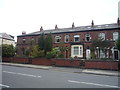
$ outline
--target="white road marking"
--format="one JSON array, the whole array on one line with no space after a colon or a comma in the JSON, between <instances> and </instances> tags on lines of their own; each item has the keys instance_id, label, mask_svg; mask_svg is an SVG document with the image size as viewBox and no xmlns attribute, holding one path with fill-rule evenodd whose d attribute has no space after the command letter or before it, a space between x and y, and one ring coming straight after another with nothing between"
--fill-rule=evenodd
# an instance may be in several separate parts
<instances>
[{"instance_id":1,"label":"white road marking","mask_svg":"<svg viewBox=\"0 0 120 90\"><path fill-rule=\"evenodd\" d=\"M0 86L9 88L11 86L0 84Z\"/></svg>"},{"instance_id":2,"label":"white road marking","mask_svg":"<svg viewBox=\"0 0 120 90\"><path fill-rule=\"evenodd\" d=\"M71 80L68 80L68 82L77 83L87 84L91 85L102 86L108 87L119 88L118 86L106 85L94 83L84 82L75 81Z\"/></svg>"},{"instance_id":3,"label":"white road marking","mask_svg":"<svg viewBox=\"0 0 120 90\"><path fill-rule=\"evenodd\" d=\"M6 71L2 71L5 73L15 74L20 75L33 77L41 78L42 76L31 75L29 74L18 73Z\"/></svg>"}]
</instances>

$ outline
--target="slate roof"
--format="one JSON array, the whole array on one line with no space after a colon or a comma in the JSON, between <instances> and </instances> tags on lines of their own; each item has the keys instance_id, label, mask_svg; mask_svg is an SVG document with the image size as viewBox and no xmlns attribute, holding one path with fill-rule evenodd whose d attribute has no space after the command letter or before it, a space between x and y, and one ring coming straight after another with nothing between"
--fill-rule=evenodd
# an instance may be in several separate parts
<instances>
[{"instance_id":1,"label":"slate roof","mask_svg":"<svg viewBox=\"0 0 120 90\"><path fill-rule=\"evenodd\" d=\"M39 35L42 33L46 34L50 33L50 32L54 34L65 33L78 32L92 31L103 30L117 29L120 29L120 25L116 24L118 23L112 23L114 24L110 24L96 25L92 26L94 27L90 26L83 26L77 27L71 28L73 27L69 28L59 28L56 30L54 29L44 30L40 32L40 31L35 32L23 35L19 35L18 37L24 36L28 36Z\"/></svg>"},{"instance_id":2,"label":"slate roof","mask_svg":"<svg viewBox=\"0 0 120 90\"><path fill-rule=\"evenodd\" d=\"M0 37L2 37L4 39L10 40L14 41L13 35L12 37L10 37L12 36L6 33L0 33Z\"/></svg>"}]
</instances>

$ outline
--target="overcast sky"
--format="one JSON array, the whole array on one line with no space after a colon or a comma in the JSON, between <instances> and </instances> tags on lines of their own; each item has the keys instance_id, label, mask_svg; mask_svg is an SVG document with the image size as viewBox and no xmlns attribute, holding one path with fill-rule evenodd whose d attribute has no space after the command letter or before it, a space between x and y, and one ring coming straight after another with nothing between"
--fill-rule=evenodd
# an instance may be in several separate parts
<instances>
[{"instance_id":1,"label":"overcast sky","mask_svg":"<svg viewBox=\"0 0 120 90\"><path fill-rule=\"evenodd\" d=\"M120 0L0 0L0 32L5 32L14 36L21 35L22 31L26 31L26 33L30 33L32 32L39 31L40 27L43 26L43 29L53 29L56 24L57 24L59 28L64 28L71 27L73 21L75 24L75 26L83 26L90 25L92 20L94 20L94 24L98 25L99 24L105 24L116 23L118 15L118 3Z\"/></svg>"}]
</instances>

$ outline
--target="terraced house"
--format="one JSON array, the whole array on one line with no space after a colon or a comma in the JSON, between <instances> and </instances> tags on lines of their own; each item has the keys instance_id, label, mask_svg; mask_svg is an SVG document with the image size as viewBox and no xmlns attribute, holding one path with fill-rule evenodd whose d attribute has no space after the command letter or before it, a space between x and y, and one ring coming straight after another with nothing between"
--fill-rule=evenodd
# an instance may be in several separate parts
<instances>
[{"instance_id":1,"label":"terraced house","mask_svg":"<svg viewBox=\"0 0 120 90\"><path fill-rule=\"evenodd\" d=\"M115 46L115 42L120 34L120 21L118 17L117 22L117 23L108 24L100 25L94 25L94 24L93 20L91 24L92 25L86 26L75 27L74 22L70 28L58 28L57 24L55 27L55 29L47 30L43 30L42 26L40 29L41 30L31 33L27 34L24 32L23 31L22 35L17 36L17 37L18 55L22 55L24 54L23 52L28 49L30 48L30 39L35 40L35 44L38 44L38 38L43 32L46 35L50 33L52 33L53 45L53 47L59 47L61 46L61 42L64 42L64 46L69 48L70 49L66 50L64 54L66 58L75 57L77 57L83 59L89 59L91 58L92 50L92 42L97 39L101 39L100 38L104 41L109 41L109 47L104 47L103 49L105 50L102 50L98 47L94 48L94 52L96 56L96 58L107 58L118 59L120 56L119 57L119 52Z\"/></svg>"}]
</instances>

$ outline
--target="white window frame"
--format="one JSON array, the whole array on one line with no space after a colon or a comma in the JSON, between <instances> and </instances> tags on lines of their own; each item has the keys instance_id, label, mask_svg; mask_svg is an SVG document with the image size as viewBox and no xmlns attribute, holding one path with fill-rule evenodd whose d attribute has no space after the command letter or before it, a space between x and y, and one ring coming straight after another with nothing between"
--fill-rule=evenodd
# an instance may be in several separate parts
<instances>
[{"instance_id":1,"label":"white window frame","mask_svg":"<svg viewBox=\"0 0 120 90\"><path fill-rule=\"evenodd\" d=\"M74 35L74 42L80 42L80 35ZM75 41L75 38L78 38L78 41Z\"/></svg>"},{"instance_id":2,"label":"white window frame","mask_svg":"<svg viewBox=\"0 0 120 90\"><path fill-rule=\"evenodd\" d=\"M71 48L71 57L77 57L75 56L82 58L83 58L83 45L72 45ZM74 51L75 51L74 48L74 47L78 47L78 54L76 55Z\"/></svg>"},{"instance_id":3,"label":"white window frame","mask_svg":"<svg viewBox=\"0 0 120 90\"><path fill-rule=\"evenodd\" d=\"M99 33L98 38L104 40L105 40L105 33Z\"/></svg>"},{"instance_id":4,"label":"white window frame","mask_svg":"<svg viewBox=\"0 0 120 90\"><path fill-rule=\"evenodd\" d=\"M59 36L55 36L55 43L60 43L61 37ZM56 41L59 39L59 42Z\"/></svg>"},{"instance_id":5,"label":"white window frame","mask_svg":"<svg viewBox=\"0 0 120 90\"><path fill-rule=\"evenodd\" d=\"M91 35L90 34L86 34L85 37L85 41L87 42L92 41L91 40ZM89 41L87 39L87 37L89 37Z\"/></svg>"},{"instance_id":6,"label":"white window frame","mask_svg":"<svg viewBox=\"0 0 120 90\"><path fill-rule=\"evenodd\" d=\"M69 43L69 39L69 35L65 35L65 43ZM68 41L66 40L67 38L68 40Z\"/></svg>"},{"instance_id":7,"label":"white window frame","mask_svg":"<svg viewBox=\"0 0 120 90\"><path fill-rule=\"evenodd\" d=\"M113 32L113 39L114 41L118 39L119 33L117 32Z\"/></svg>"}]
</instances>

